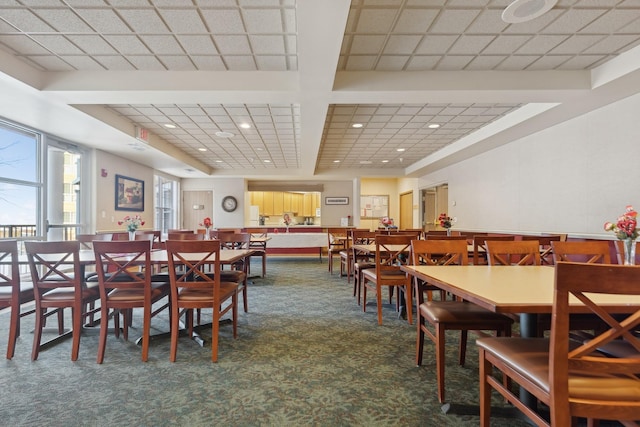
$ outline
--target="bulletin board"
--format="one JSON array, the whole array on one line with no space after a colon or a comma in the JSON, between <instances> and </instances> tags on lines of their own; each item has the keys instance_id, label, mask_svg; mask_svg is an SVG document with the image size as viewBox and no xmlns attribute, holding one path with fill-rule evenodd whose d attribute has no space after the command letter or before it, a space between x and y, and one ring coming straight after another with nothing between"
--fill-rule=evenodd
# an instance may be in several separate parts
<instances>
[{"instance_id":1,"label":"bulletin board","mask_svg":"<svg viewBox=\"0 0 640 427\"><path fill-rule=\"evenodd\" d=\"M389 216L389 195L362 195L360 202L360 216L364 219L379 218Z\"/></svg>"}]
</instances>

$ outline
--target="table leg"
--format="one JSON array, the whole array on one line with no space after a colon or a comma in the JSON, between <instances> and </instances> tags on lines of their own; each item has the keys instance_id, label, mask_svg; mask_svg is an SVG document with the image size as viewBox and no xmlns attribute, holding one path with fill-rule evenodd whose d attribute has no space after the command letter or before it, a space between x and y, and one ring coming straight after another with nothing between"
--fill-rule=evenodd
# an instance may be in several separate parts
<instances>
[{"instance_id":1,"label":"table leg","mask_svg":"<svg viewBox=\"0 0 640 427\"><path fill-rule=\"evenodd\" d=\"M538 336L537 323L538 325L538 315L533 313L522 313L520 316L520 333L523 338L532 338ZM527 406L531 408L537 408L537 400L533 394L521 387L520 390L520 400Z\"/></svg>"}]
</instances>

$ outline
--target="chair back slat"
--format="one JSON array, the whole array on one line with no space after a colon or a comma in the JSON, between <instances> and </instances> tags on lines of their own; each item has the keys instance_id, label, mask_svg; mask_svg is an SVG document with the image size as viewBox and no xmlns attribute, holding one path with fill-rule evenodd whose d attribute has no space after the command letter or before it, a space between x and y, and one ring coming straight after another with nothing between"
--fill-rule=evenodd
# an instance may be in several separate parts
<instances>
[{"instance_id":1,"label":"chair back slat","mask_svg":"<svg viewBox=\"0 0 640 427\"><path fill-rule=\"evenodd\" d=\"M521 240L517 241L506 241L486 240L487 256L489 265L541 265L540 254L540 246L538 240L533 240L525 241Z\"/></svg>"}]
</instances>

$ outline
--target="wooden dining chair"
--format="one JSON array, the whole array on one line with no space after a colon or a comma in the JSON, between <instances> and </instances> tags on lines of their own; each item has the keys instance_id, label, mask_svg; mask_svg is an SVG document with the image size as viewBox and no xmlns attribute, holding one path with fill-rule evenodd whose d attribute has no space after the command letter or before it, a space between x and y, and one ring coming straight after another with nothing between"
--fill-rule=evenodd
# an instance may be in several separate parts
<instances>
[{"instance_id":1,"label":"wooden dining chair","mask_svg":"<svg viewBox=\"0 0 640 427\"><path fill-rule=\"evenodd\" d=\"M205 236L204 234L194 233L192 232L186 233L181 232L177 233L172 232L168 234L167 240L205 240Z\"/></svg>"},{"instance_id":2,"label":"wooden dining chair","mask_svg":"<svg viewBox=\"0 0 640 427\"><path fill-rule=\"evenodd\" d=\"M529 265L541 265L540 254L540 246L538 240L530 240L526 241L520 240L509 241L487 240L486 243L488 265L516 265L520 266Z\"/></svg>"},{"instance_id":3,"label":"wooden dining chair","mask_svg":"<svg viewBox=\"0 0 640 427\"><path fill-rule=\"evenodd\" d=\"M16 240L0 240L0 260L3 264L0 268L0 309L10 308L10 313L9 332L7 346L6 359L12 359L14 355L17 339L20 335L21 331L21 318L28 315L33 314L35 310L32 308L23 309L22 305L34 301L33 283L29 281L21 279L18 261L18 246ZM4 265L5 261L9 263Z\"/></svg>"},{"instance_id":4,"label":"wooden dining chair","mask_svg":"<svg viewBox=\"0 0 640 427\"><path fill-rule=\"evenodd\" d=\"M353 295L357 300L357 304L360 305L360 301L362 277L362 272L366 269L375 267L374 260L375 257L368 251L364 251L358 248L358 245L367 245L374 244L376 233L368 230L356 230L351 230L351 239L352 241L350 251L351 251L350 262L350 272L353 277L354 282L353 291Z\"/></svg>"},{"instance_id":5,"label":"wooden dining chair","mask_svg":"<svg viewBox=\"0 0 640 427\"><path fill-rule=\"evenodd\" d=\"M486 243L487 240L498 241L511 241L515 240L515 236L511 235L488 235L481 234L477 235L474 235L472 243L473 247L473 265L488 265Z\"/></svg>"},{"instance_id":6,"label":"wooden dining chair","mask_svg":"<svg viewBox=\"0 0 640 427\"><path fill-rule=\"evenodd\" d=\"M252 251L251 257L260 257L262 264L262 277L266 276L267 255L268 229L266 228L246 228L245 232L251 234L250 248ZM250 267L250 262L248 268L247 274L251 274Z\"/></svg>"},{"instance_id":7,"label":"wooden dining chair","mask_svg":"<svg viewBox=\"0 0 640 427\"><path fill-rule=\"evenodd\" d=\"M343 227L328 227L327 230L327 236L328 242L327 246L328 264L328 269L330 274L334 273L333 272L333 256L339 256L341 251L346 250L347 228Z\"/></svg>"},{"instance_id":8,"label":"wooden dining chair","mask_svg":"<svg viewBox=\"0 0 640 427\"><path fill-rule=\"evenodd\" d=\"M178 273L170 275L171 293L170 301L171 305L170 315L171 319L171 340L170 361L175 362L177 355L178 339L180 330L179 319L184 312L189 336L193 335L193 309L211 308L213 312L212 329L211 360L217 363L220 320L227 313L231 313L232 321L233 337L237 338L237 314L238 282L221 282L220 267L220 241L216 240L186 241L169 240L166 242L169 267L169 271Z\"/></svg>"},{"instance_id":9,"label":"wooden dining chair","mask_svg":"<svg viewBox=\"0 0 640 427\"><path fill-rule=\"evenodd\" d=\"M390 290L396 288L402 288L404 292L408 323L412 325L412 300L411 279L399 268L408 264L411 244L412 236L399 234L387 235L377 234L375 238L376 249L375 254L374 268L362 270L362 303L363 311L366 312L367 298L367 290L375 291L377 308L378 324L382 326L382 288L387 286ZM401 293L398 292L396 307L399 311L401 303L400 298Z\"/></svg>"},{"instance_id":10,"label":"wooden dining chair","mask_svg":"<svg viewBox=\"0 0 640 427\"><path fill-rule=\"evenodd\" d=\"M640 416L640 342L635 332L640 316L640 309L636 304L623 307L608 306L595 301L598 295L640 295L640 271L637 267L605 264L568 263L560 260L556 265L551 338L482 338L477 341L480 359L480 426L490 426L491 414L491 390L496 390L511 404L538 426L574 426L577 417L593 420L616 420L627 426L636 426ZM574 298L584 303L581 308L600 318L607 327L591 340L571 341L569 316L574 310L569 299ZM550 421L541 416L537 409L524 404L510 388L504 386L498 375L509 378L531 393L550 410ZM598 350L611 344L627 348L627 352L614 357L606 357Z\"/></svg>"},{"instance_id":11,"label":"wooden dining chair","mask_svg":"<svg viewBox=\"0 0 640 427\"><path fill-rule=\"evenodd\" d=\"M484 331L494 331L499 336L510 336L513 320L509 317L495 313L468 302L459 300L450 301L429 299L425 302L424 297L425 291L430 291L434 288L414 277L414 288L417 301L417 311L416 366L422 366L424 342L425 334L434 343L436 352L436 371L438 394L438 399L443 404L445 400L445 358L446 330L460 330L459 355L458 361L460 366L464 366L465 362L468 331L475 331L479 334L484 335ZM468 265L468 251L466 237L461 240L413 240L411 243L412 265Z\"/></svg>"},{"instance_id":12,"label":"wooden dining chair","mask_svg":"<svg viewBox=\"0 0 640 427\"><path fill-rule=\"evenodd\" d=\"M240 261L231 265L229 270L221 268L221 281L226 282L234 282L238 284L238 294L242 293L243 299L243 309L245 313L248 312L247 284L248 280L248 266L249 258L247 257ZM251 237L250 233L222 233L217 236L221 246L221 250L229 249L250 250L250 241Z\"/></svg>"},{"instance_id":13,"label":"wooden dining chair","mask_svg":"<svg viewBox=\"0 0 640 427\"><path fill-rule=\"evenodd\" d=\"M25 245L34 289L34 297L36 309L34 335L31 360L36 360L39 354L44 326L46 317L58 312L59 326L58 334L63 334L62 316L64 308L70 308L72 313L72 349L71 360L74 361L78 358L83 319L91 315L95 310L91 304L99 299L98 283L85 282L84 271L81 267L79 259L80 242L76 241L26 241Z\"/></svg>"},{"instance_id":14,"label":"wooden dining chair","mask_svg":"<svg viewBox=\"0 0 640 427\"><path fill-rule=\"evenodd\" d=\"M167 302L154 310L152 305L169 296L170 288L167 274L165 282L152 282L153 272L150 259L152 243L152 239L142 239L133 241L94 241L93 248L96 258L96 267L99 285L101 313L100 336L97 357L97 363L103 363L106 346L109 319L113 317L117 338L120 330L119 316L123 317L123 339L128 341L128 330L132 323L132 309L141 307L143 311L142 342L142 361L147 361L148 357L150 337L150 324L153 317L169 306Z\"/></svg>"},{"instance_id":15,"label":"wooden dining chair","mask_svg":"<svg viewBox=\"0 0 640 427\"><path fill-rule=\"evenodd\" d=\"M566 240L566 235L561 235L542 235L538 236L534 235L524 235L520 238L523 240L534 240L539 242L540 248L540 256L542 265L553 265L554 263L553 248L551 243Z\"/></svg>"}]
</instances>

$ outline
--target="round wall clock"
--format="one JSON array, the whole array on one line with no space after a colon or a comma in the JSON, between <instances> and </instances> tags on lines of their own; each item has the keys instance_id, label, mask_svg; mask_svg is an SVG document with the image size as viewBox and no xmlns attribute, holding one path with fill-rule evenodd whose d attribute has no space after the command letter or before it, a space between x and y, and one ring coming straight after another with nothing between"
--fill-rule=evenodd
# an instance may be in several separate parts
<instances>
[{"instance_id":1,"label":"round wall clock","mask_svg":"<svg viewBox=\"0 0 640 427\"><path fill-rule=\"evenodd\" d=\"M231 196L227 196L223 198L222 203L222 208L227 212L232 212L236 210L237 206L237 201L235 197Z\"/></svg>"}]
</instances>

